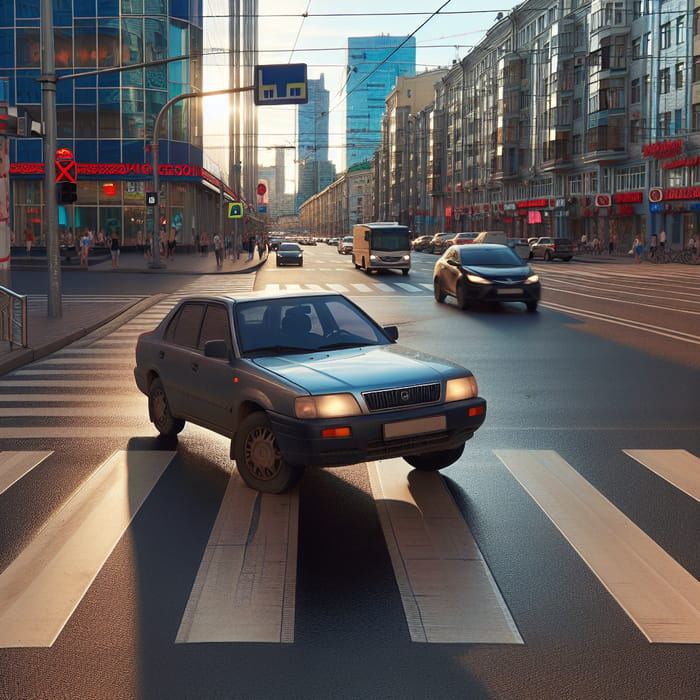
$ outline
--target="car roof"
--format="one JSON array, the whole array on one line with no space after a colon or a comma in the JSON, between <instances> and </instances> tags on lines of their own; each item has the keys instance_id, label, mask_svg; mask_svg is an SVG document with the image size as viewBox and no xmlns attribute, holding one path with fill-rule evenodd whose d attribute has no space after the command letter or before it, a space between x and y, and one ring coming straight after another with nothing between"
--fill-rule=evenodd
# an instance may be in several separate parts
<instances>
[{"instance_id":1,"label":"car roof","mask_svg":"<svg viewBox=\"0 0 700 700\"><path fill-rule=\"evenodd\" d=\"M281 291L277 293L273 294L264 291L256 292L248 292L243 296L236 296L232 293L228 294L195 295L182 298L176 306L179 306L187 302L223 302L232 305L242 302L251 301L273 301L290 299L315 297L320 298L348 298L341 293L309 290L305 291L288 292Z\"/></svg>"}]
</instances>

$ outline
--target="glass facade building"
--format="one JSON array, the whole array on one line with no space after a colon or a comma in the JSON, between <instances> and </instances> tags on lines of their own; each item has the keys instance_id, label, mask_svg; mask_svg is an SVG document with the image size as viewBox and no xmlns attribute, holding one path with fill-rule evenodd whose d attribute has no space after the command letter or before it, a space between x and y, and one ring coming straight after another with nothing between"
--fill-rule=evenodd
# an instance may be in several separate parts
<instances>
[{"instance_id":1,"label":"glass facade building","mask_svg":"<svg viewBox=\"0 0 700 700\"><path fill-rule=\"evenodd\" d=\"M386 108L385 99L394 87L397 76L414 76L416 72L416 37L382 36L348 37L346 99L346 167L371 159L374 152L381 144L381 122Z\"/></svg>"},{"instance_id":2,"label":"glass facade building","mask_svg":"<svg viewBox=\"0 0 700 700\"><path fill-rule=\"evenodd\" d=\"M150 150L156 117L171 97L202 90L202 0L53 0L54 52L57 79L56 94L57 147L71 149L77 164L77 202L71 206L59 205L59 232L72 227L77 235L87 229L98 237L101 231L107 236L116 228L124 245L135 243L139 229L145 234L148 220L144 194L152 188L152 160ZM173 105L161 121L159 229L176 230L179 242L191 243L194 228L211 231L218 226L218 205L223 190L230 199L232 195L206 166L202 146L202 115L200 99L186 99ZM0 22L0 77L9 79L9 104L35 122L42 122L40 71L40 0L17 0L13 3L4 2ZM29 228L39 244L43 243L43 147L41 138L19 137L10 139L11 223L18 246ZM187 57L176 62L151 63L180 56Z\"/></svg>"}]
</instances>

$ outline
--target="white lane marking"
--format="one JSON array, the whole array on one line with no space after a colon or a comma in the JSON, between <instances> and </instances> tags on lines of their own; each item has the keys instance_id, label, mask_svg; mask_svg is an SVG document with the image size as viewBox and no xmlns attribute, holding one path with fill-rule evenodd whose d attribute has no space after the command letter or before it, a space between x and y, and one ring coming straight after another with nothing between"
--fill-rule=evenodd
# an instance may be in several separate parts
<instances>
[{"instance_id":1,"label":"white lane marking","mask_svg":"<svg viewBox=\"0 0 700 700\"><path fill-rule=\"evenodd\" d=\"M15 417L91 417L102 417L117 416L142 420L148 420L148 411L145 407L142 417L138 415L138 411L133 411L133 403L123 403L119 408L110 402L110 405L98 406L70 407L49 407L45 406L31 407L0 407L0 417L10 418Z\"/></svg>"},{"instance_id":2,"label":"white lane marking","mask_svg":"<svg viewBox=\"0 0 700 700\"><path fill-rule=\"evenodd\" d=\"M59 393L49 394L21 393L5 394L0 391L0 403L6 403L11 402L15 403L54 402L58 403L71 401L80 402L94 402L105 403L105 396L100 394L77 394ZM115 395L109 397L110 404L121 403L128 403L133 406L134 396L127 394Z\"/></svg>"},{"instance_id":3,"label":"white lane marking","mask_svg":"<svg viewBox=\"0 0 700 700\"><path fill-rule=\"evenodd\" d=\"M265 287L265 291L271 293L278 293L280 290L280 285L278 284L266 284Z\"/></svg>"},{"instance_id":4,"label":"white lane marking","mask_svg":"<svg viewBox=\"0 0 700 700\"><path fill-rule=\"evenodd\" d=\"M396 288L384 283L375 283L375 287L380 291L385 292L389 292L396 293Z\"/></svg>"},{"instance_id":5,"label":"white lane marking","mask_svg":"<svg viewBox=\"0 0 700 700\"><path fill-rule=\"evenodd\" d=\"M8 489L21 478L41 463L45 459L52 454L52 451L2 451L0 454L0 495Z\"/></svg>"},{"instance_id":6,"label":"white lane marking","mask_svg":"<svg viewBox=\"0 0 700 700\"><path fill-rule=\"evenodd\" d=\"M415 642L446 643L492 643L523 644L522 639L479 549L439 474L415 471L401 459L367 463L371 485L402 600L411 638Z\"/></svg>"},{"instance_id":7,"label":"white lane marking","mask_svg":"<svg viewBox=\"0 0 700 700\"><path fill-rule=\"evenodd\" d=\"M69 427L47 426L38 426L31 428L22 427L12 428L0 428L0 439L42 439L47 438L100 439L108 439L126 437L144 437L151 438L155 437L155 429L150 433L144 434L145 425L134 425L129 426L125 425L113 426L77 426Z\"/></svg>"},{"instance_id":8,"label":"white lane marking","mask_svg":"<svg viewBox=\"0 0 700 700\"><path fill-rule=\"evenodd\" d=\"M128 383L123 377L117 380L109 379L98 379L94 380L86 379L80 379L79 383L74 380L62 380L58 379L44 380L35 379L29 380L20 380L4 379L0 380L0 387L12 387L16 388L23 387L69 387L81 389L90 387L92 388L96 387L100 388L124 386Z\"/></svg>"},{"instance_id":9,"label":"white lane marking","mask_svg":"<svg viewBox=\"0 0 700 700\"><path fill-rule=\"evenodd\" d=\"M44 363L40 362L20 370L14 370L11 377L54 376L61 376L73 374L83 374L83 370L79 367L67 367L60 369L52 368L48 369L44 367ZM107 368L100 368L99 370L102 376L119 376L123 378L124 374L124 366L119 367L115 365ZM82 385L82 381L78 380L78 386Z\"/></svg>"},{"instance_id":10,"label":"white lane marking","mask_svg":"<svg viewBox=\"0 0 700 700\"><path fill-rule=\"evenodd\" d=\"M652 471L697 501L700 501L700 460L685 450L637 450L625 449L624 452L648 469Z\"/></svg>"},{"instance_id":11,"label":"white lane marking","mask_svg":"<svg viewBox=\"0 0 700 700\"><path fill-rule=\"evenodd\" d=\"M409 292L413 293L422 291L420 288L412 284L400 282L396 282L395 285L400 288Z\"/></svg>"},{"instance_id":12,"label":"white lane marking","mask_svg":"<svg viewBox=\"0 0 700 700\"><path fill-rule=\"evenodd\" d=\"M328 283L327 286L330 289L334 291L343 293L348 291L348 290L347 286L340 284L332 283Z\"/></svg>"},{"instance_id":13,"label":"white lane marking","mask_svg":"<svg viewBox=\"0 0 700 700\"><path fill-rule=\"evenodd\" d=\"M583 317L623 326L634 329L693 344L700 345L700 336L696 336L685 332L664 328L641 322L611 316L591 311L585 311L572 307L565 306L549 302L541 302L542 306L571 315Z\"/></svg>"},{"instance_id":14,"label":"white lane marking","mask_svg":"<svg viewBox=\"0 0 700 700\"><path fill-rule=\"evenodd\" d=\"M71 497L47 523L21 554L0 574L0 647L51 647L137 512L176 453L163 451L118 451L113 454Z\"/></svg>"},{"instance_id":15,"label":"white lane marking","mask_svg":"<svg viewBox=\"0 0 700 700\"><path fill-rule=\"evenodd\" d=\"M231 477L210 537L177 634L176 643L220 642L259 642L290 643L294 641L294 624L298 522L298 490L282 495L262 494L248 488L235 470Z\"/></svg>"},{"instance_id":16,"label":"white lane marking","mask_svg":"<svg viewBox=\"0 0 700 700\"><path fill-rule=\"evenodd\" d=\"M650 642L700 644L700 582L694 578L554 451L500 450L494 452L558 529L639 629Z\"/></svg>"},{"instance_id":17,"label":"white lane marking","mask_svg":"<svg viewBox=\"0 0 700 700\"><path fill-rule=\"evenodd\" d=\"M371 287L366 284L362 283L353 283L351 286L360 292L372 292L373 290Z\"/></svg>"}]
</instances>

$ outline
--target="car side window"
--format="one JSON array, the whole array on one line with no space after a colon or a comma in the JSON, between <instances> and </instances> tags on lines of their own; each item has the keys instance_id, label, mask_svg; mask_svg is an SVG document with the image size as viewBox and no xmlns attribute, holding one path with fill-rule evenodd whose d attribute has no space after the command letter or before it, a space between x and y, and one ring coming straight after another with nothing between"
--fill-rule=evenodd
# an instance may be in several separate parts
<instances>
[{"instance_id":1,"label":"car side window","mask_svg":"<svg viewBox=\"0 0 700 700\"><path fill-rule=\"evenodd\" d=\"M169 324L165 335L165 340L174 344L191 348L196 348L200 330L205 310L205 304L199 303L186 303L182 307L177 315Z\"/></svg>"},{"instance_id":2,"label":"car side window","mask_svg":"<svg viewBox=\"0 0 700 700\"><path fill-rule=\"evenodd\" d=\"M231 339L230 328L228 314L225 306L218 304L211 304L207 306L202 325L199 339L198 348L203 351L205 343L210 340L225 340L230 349Z\"/></svg>"}]
</instances>

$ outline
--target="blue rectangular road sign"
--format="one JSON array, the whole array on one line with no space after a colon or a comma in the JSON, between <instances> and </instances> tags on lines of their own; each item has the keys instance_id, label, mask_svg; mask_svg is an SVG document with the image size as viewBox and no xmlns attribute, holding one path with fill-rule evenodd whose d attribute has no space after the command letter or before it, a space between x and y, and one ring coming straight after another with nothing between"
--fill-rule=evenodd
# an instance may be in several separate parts
<instances>
[{"instance_id":1,"label":"blue rectangular road sign","mask_svg":"<svg viewBox=\"0 0 700 700\"><path fill-rule=\"evenodd\" d=\"M278 65L255 65L254 99L255 105L301 104L308 103L307 64L280 64Z\"/></svg>"}]
</instances>

